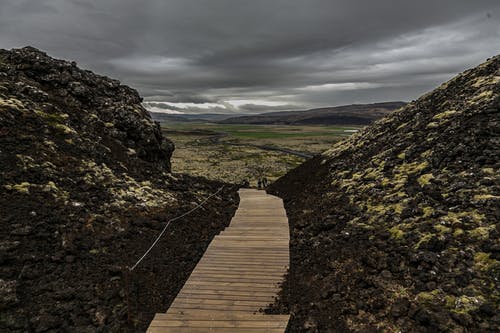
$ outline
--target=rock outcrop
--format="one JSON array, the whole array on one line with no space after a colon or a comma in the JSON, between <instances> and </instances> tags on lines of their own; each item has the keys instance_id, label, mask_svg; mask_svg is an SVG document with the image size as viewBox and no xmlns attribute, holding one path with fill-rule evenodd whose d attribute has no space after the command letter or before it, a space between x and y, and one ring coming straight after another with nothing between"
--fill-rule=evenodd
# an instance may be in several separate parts
<instances>
[{"instance_id":1,"label":"rock outcrop","mask_svg":"<svg viewBox=\"0 0 500 333\"><path fill-rule=\"evenodd\" d=\"M132 264L147 249L167 220L192 208L204 198L218 189L222 184L170 173L170 157L174 148L172 143L163 137L158 126L141 105L141 99L136 91L113 80L78 68L74 62L56 60L33 48L27 48L0 51L0 332L118 332L143 330L155 312L164 311L180 288L213 236L228 223L237 204L236 194L230 186L210 201L211 205L172 226L167 236L131 276L128 282L123 280L124 266ZM126 295L128 291L132 320L127 320Z\"/></svg>"},{"instance_id":2,"label":"rock outcrop","mask_svg":"<svg viewBox=\"0 0 500 333\"><path fill-rule=\"evenodd\" d=\"M284 197L291 224L291 266L281 306L289 307L293 316L291 332L496 332L500 330L500 263L499 158L500 106L500 55L477 67L463 73L400 110L386 117L284 176L273 185L272 192Z\"/></svg>"},{"instance_id":3,"label":"rock outcrop","mask_svg":"<svg viewBox=\"0 0 500 333\"><path fill-rule=\"evenodd\" d=\"M170 171L170 157L174 148L172 142L163 138L158 127L150 118L149 114L141 105L142 100L136 91L115 80L78 68L75 62L53 59L46 54L31 47L8 51L0 51L1 90L2 106L10 106L9 115L2 116L3 125L16 129L15 122L24 121L35 131L45 131L47 137L64 136L66 142L79 148L81 152L103 160L114 159L129 164L133 164L139 168L142 161L156 164L166 171Z\"/></svg>"}]
</instances>

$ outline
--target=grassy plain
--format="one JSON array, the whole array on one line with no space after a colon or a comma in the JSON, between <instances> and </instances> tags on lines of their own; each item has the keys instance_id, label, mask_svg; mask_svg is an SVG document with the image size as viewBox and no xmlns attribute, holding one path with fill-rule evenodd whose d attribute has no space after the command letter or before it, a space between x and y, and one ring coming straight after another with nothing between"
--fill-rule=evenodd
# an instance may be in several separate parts
<instances>
[{"instance_id":1,"label":"grassy plain","mask_svg":"<svg viewBox=\"0 0 500 333\"><path fill-rule=\"evenodd\" d=\"M304 158L281 152L265 150L255 146L271 146L309 153L313 155L321 152L329 148L335 143L347 137L361 127L353 126L299 126L277 125L228 125L205 123L163 123L162 127L164 134L175 143L176 148L172 158L172 166L173 172L191 174L238 184L247 178L253 186L259 176L267 177L270 181L277 179L288 171L304 162Z\"/></svg>"}]
</instances>

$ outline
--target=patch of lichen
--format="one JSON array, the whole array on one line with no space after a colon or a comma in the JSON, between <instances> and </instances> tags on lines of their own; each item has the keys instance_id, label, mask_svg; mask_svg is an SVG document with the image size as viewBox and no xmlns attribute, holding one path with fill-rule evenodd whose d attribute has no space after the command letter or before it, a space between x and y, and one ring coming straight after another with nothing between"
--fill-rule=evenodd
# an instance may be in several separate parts
<instances>
[{"instance_id":1,"label":"patch of lichen","mask_svg":"<svg viewBox=\"0 0 500 333\"><path fill-rule=\"evenodd\" d=\"M455 298L455 301L454 308L451 310L456 313L470 313L476 310L484 303L485 299L483 296L479 295L475 296L462 295L460 296Z\"/></svg>"},{"instance_id":2,"label":"patch of lichen","mask_svg":"<svg viewBox=\"0 0 500 333\"><path fill-rule=\"evenodd\" d=\"M432 307L440 306L445 308L455 313L462 313L467 314L472 312L478 309L480 305L485 302L485 298L482 296L472 296L464 295L456 296L452 294L446 294L443 290L439 289L435 289L431 291L426 291L418 293L415 297L416 302L425 306Z\"/></svg>"},{"instance_id":3,"label":"patch of lichen","mask_svg":"<svg viewBox=\"0 0 500 333\"><path fill-rule=\"evenodd\" d=\"M478 240L484 240L489 239L489 233L495 228L493 224L488 226L481 226L468 231L467 232L468 236Z\"/></svg>"},{"instance_id":4,"label":"patch of lichen","mask_svg":"<svg viewBox=\"0 0 500 333\"><path fill-rule=\"evenodd\" d=\"M67 201L69 197L69 193L59 188L53 181L50 181L45 184L35 184L27 182L23 182L18 184L10 184L4 185L4 188L10 191L14 191L19 193L28 195L31 194L31 191L36 191L47 192L51 193L56 200Z\"/></svg>"},{"instance_id":5,"label":"patch of lichen","mask_svg":"<svg viewBox=\"0 0 500 333\"><path fill-rule=\"evenodd\" d=\"M444 299L445 295L443 291L438 289L435 289L431 291L426 291L418 293L415 298L418 303L424 304L433 305L437 303L441 303Z\"/></svg>"},{"instance_id":6,"label":"patch of lichen","mask_svg":"<svg viewBox=\"0 0 500 333\"><path fill-rule=\"evenodd\" d=\"M428 163L427 161L422 161L424 162L419 162L403 163L395 168L396 172L397 173L403 175L409 175L421 172L422 171L427 168L429 164Z\"/></svg>"},{"instance_id":7,"label":"patch of lichen","mask_svg":"<svg viewBox=\"0 0 500 333\"><path fill-rule=\"evenodd\" d=\"M474 256L474 267L476 270L483 271L488 271L494 269L500 270L500 263L498 260L491 258L489 253L481 252L477 252Z\"/></svg>"},{"instance_id":8,"label":"patch of lichen","mask_svg":"<svg viewBox=\"0 0 500 333\"><path fill-rule=\"evenodd\" d=\"M447 213L447 215L441 217L440 219L452 225L456 224L459 225L463 224L463 222L469 222L478 225L482 222L485 218L484 214L482 214L477 210L471 210L469 211L453 212L451 211Z\"/></svg>"},{"instance_id":9,"label":"patch of lichen","mask_svg":"<svg viewBox=\"0 0 500 333\"><path fill-rule=\"evenodd\" d=\"M25 103L24 103L20 100L16 98L11 97L6 99L0 98L0 107L7 107L19 110L26 110Z\"/></svg>"},{"instance_id":10,"label":"patch of lichen","mask_svg":"<svg viewBox=\"0 0 500 333\"><path fill-rule=\"evenodd\" d=\"M428 185L430 182L434 177L432 173L426 173L428 174L421 175L417 180L418 182L422 187Z\"/></svg>"},{"instance_id":11,"label":"patch of lichen","mask_svg":"<svg viewBox=\"0 0 500 333\"><path fill-rule=\"evenodd\" d=\"M57 123L59 124L55 124L54 127L56 129L60 132L67 135L72 134L76 134L76 131L72 128L64 124L63 124Z\"/></svg>"},{"instance_id":12,"label":"patch of lichen","mask_svg":"<svg viewBox=\"0 0 500 333\"><path fill-rule=\"evenodd\" d=\"M176 200L172 193L163 189L158 188L149 181L139 181L132 177L126 173L120 173L119 175L104 163L98 164L90 160L84 160L79 171L83 174L83 181L88 184L94 186L98 184L104 186L109 193L112 201L104 206L125 208L135 205L149 208L166 206L175 204Z\"/></svg>"},{"instance_id":13,"label":"patch of lichen","mask_svg":"<svg viewBox=\"0 0 500 333\"><path fill-rule=\"evenodd\" d=\"M4 185L4 188L11 191L15 191L22 194L29 194L30 192L30 188L32 184L31 184L28 182L21 182L23 183L15 184L10 184Z\"/></svg>"},{"instance_id":14,"label":"patch of lichen","mask_svg":"<svg viewBox=\"0 0 500 333\"><path fill-rule=\"evenodd\" d=\"M394 226L388 229L388 230L391 235L392 238L395 239L401 239L403 238L405 234L403 230L400 229L400 226Z\"/></svg>"},{"instance_id":15,"label":"patch of lichen","mask_svg":"<svg viewBox=\"0 0 500 333\"><path fill-rule=\"evenodd\" d=\"M449 110L442 112L435 115L432 119L435 120L442 121L458 114L460 114L460 112L456 110Z\"/></svg>"},{"instance_id":16,"label":"patch of lichen","mask_svg":"<svg viewBox=\"0 0 500 333\"><path fill-rule=\"evenodd\" d=\"M34 113L38 116L42 118L48 125L54 126L58 124L64 123L69 117L69 115L65 113L50 113L39 110L35 110Z\"/></svg>"}]
</instances>

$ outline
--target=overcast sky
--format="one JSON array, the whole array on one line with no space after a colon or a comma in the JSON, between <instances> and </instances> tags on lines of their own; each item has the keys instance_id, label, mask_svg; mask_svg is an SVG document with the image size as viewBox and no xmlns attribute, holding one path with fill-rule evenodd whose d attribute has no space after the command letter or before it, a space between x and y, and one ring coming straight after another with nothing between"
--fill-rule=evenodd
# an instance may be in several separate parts
<instances>
[{"instance_id":1,"label":"overcast sky","mask_svg":"<svg viewBox=\"0 0 500 333\"><path fill-rule=\"evenodd\" d=\"M123 83L138 89L152 110L167 112L238 112L247 113L394 100L411 100L464 70L480 63L500 52L500 0L221 0L0 0L0 48L7 49L31 45L41 49L55 57L75 60L82 67L120 79Z\"/></svg>"}]
</instances>

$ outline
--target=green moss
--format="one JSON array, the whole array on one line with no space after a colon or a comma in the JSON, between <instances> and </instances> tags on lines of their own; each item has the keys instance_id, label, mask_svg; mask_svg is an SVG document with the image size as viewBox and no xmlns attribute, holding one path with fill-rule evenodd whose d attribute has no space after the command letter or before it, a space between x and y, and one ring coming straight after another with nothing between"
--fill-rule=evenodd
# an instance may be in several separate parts
<instances>
[{"instance_id":1,"label":"green moss","mask_svg":"<svg viewBox=\"0 0 500 333\"><path fill-rule=\"evenodd\" d=\"M479 224L480 222L484 220L485 216L481 214L476 210L471 210L473 211L453 212L448 212L448 214L447 215L442 217L441 219L446 222L450 222L448 223L453 224L461 223L462 219L468 218L472 220L472 222Z\"/></svg>"},{"instance_id":2,"label":"green moss","mask_svg":"<svg viewBox=\"0 0 500 333\"><path fill-rule=\"evenodd\" d=\"M57 191L59 190L55 183L52 181L50 181L43 187L43 191L49 192L52 191Z\"/></svg>"},{"instance_id":3,"label":"green moss","mask_svg":"<svg viewBox=\"0 0 500 333\"><path fill-rule=\"evenodd\" d=\"M432 154L433 153L432 150L427 150L425 151L419 155L423 158L429 158Z\"/></svg>"},{"instance_id":4,"label":"green moss","mask_svg":"<svg viewBox=\"0 0 500 333\"><path fill-rule=\"evenodd\" d=\"M482 252L477 252L474 256L474 268L477 270L482 271L486 271L493 267L493 266L497 266L500 264L497 260L490 258L490 254Z\"/></svg>"},{"instance_id":5,"label":"green moss","mask_svg":"<svg viewBox=\"0 0 500 333\"><path fill-rule=\"evenodd\" d=\"M429 241L434 235L435 234L429 233L423 233L425 234L421 234L418 241L415 245L414 248L417 249L419 248L421 244Z\"/></svg>"},{"instance_id":6,"label":"green moss","mask_svg":"<svg viewBox=\"0 0 500 333\"><path fill-rule=\"evenodd\" d=\"M23 182L19 184L9 185L5 185L4 188L8 189L6 190L11 190L16 191L23 194L29 194L29 189L31 185L29 182Z\"/></svg>"},{"instance_id":7,"label":"green moss","mask_svg":"<svg viewBox=\"0 0 500 333\"><path fill-rule=\"evenodd\" d=\"M429 184L431 179L435 179L434 178L433 174L429 173L421 176L417 179L418 182L422 187Z\"/></svg>"},{"instance_id":8,"label":"green moss","mask_svg":"<svg viewBox=\"0 0 500 333\"><path fill-rule=\"evenodd\" d=\"M458 228L454 230L453 235L455 237L457 237L464 234L464 230L459 228Z\"/></svg>"},{"instance_id":9,"label":"green moss","mask_svg":"<svg viewBox=\"0 0 500 333\"><path fill-rule=\"evenodd\" d=\"M403 211L404 207L405 206L401 203L387 204L383 204L371 205L369 202L366 206L368 213L381 215L385 215L391 211L393 211L399 214Z\"/></svg>"},{"instance_id":10,"label":"green moss","mask_svg":"<svg viewBox=\"0 0 500 333\"><path fill-rule=\"evenodd\" d=\"M74 134L77 132L68 126L63 124L58 124L60 123L56 124L55 123L54 128L55 128L59 130L65 134Z\"/></svg>"},{"instance_id":11,"label":"green moss","mask_svg":"<svg viewBox=\"0 0 500 333\"><path fill-rule=\"evenodd\" d=\"M489 238L489 233L493 228L493 226L490 226L486 227L482 226L483 227L478 227L469 231L468 230L468 235L476 239L480 239L484 240Z\"/></svg>"},{"instance_id":12,"label":"green moss","mask_svg":"<svg viewBox=\"0 0 500 333\"><path fill-rule=\"evenodd\" d=\"M363 175L362 173L354 173L351 178L352 180L356 181L361 179Z\"/></svg>"},{"instance_id":13,"label":"green moss","mask_svg":"<svg viewBox=\"0 0 500 333\"><path fill-rule=\"evenodd\" d=\"M435 122L431 122L425 127L429 129L434 129L439 127L439 123Z\"/></svg>"},{"instance_id":14,"label":"green moss","mask_svg":"<svg viewBox=\"0 0 500 333\"><path fill-rule=\"evenodd\" d=\"M408 125L408 122L406 122L402 124L397 127L397 130L401 130L402 129Z\"/></svg>"},{"instance_id":15,"label":"green moss","mask_svg":"<svg viewBox=\"0 0 500 333\"><path fill-rule=\"evenodd\" d=\"M455 301L455 308L454 312L459 313L468 313L475 310L479 308L480 305L484 303L484 297L479 295L480 296L473 296L475 297L463 295L458 297L457 297Z\"/></svg>"},{"instance_id":16,"label":"green moss","mask_svg":"<svg viewBox=\"0 0 500 333\"><path fill-rule=\"evenodd\" d=\"M392 238L396 239L400 239L403 238L404 234L404 231L400 230L398 226L393 226L395 227L391 227L389 230L390 233Z\"/></svg>"},{"instance_id":17,"label":"green moss","mask_svg":"<svg viewBox=\"0 0 500 333\"><path fill-rule=\"evenodd\" d=\"M455 110L449 110L435 115L432 119L441 120L445 118L449 118L459 112Z\"/></svg>"},{"instance_id":18,"label":"green moss","mask_svg":"<svg viewBox=\"0 0 500 333\"><path fill-rule=\"evenodd\" d=\"M426 218L432 216L435 212L435 211L432 207L428 206L422 208L423 212L423 217Z\"/></svg>"},{"instance_id":19,"label":"green moss","mask_svg":"<svg viewBox=\"0 0 500 333\"><path fill-rule=\"evenodd\" d=\"M491 85L500 83L500 76L487 76L485 77L478 77L472 86L476 88L479 88L486 85Z\"/></svg>"},{"instance_id":20,"label":"green moss","mask_svg":"<svg viewBox=\"0 0 500 333\"><path fill-rule=\"evenodd\" d=\"M21 170L27 171L27 170L38 166L35 162L35 161L31 156L19 154L16 154L16 159L17 157L20 161L21 162L17 164L23 169Z\"/></svg>"},{"instance_id":21,"label":"green moss","mask_svg":"<svg viewBox=\"0 0 500 333\"><path fill-rule=\"evenodd\" d=\"M52 125L50 126L55 126L58 124L62 123L69 118L69 115L64 113L47 113L43 111L39 110L36 110L33 112L45 120L47 124Z\"/></svg>"},{"instance_id":22,"label":"green moss","mask_svg":"<svg viewBox=\"0 0 500 333\"><path fill-rule=\"evenodd\" d=\"M416 295L416 300L417 302L426 304L435 303L438 298L440 297L441 292L439 289L435 289L429 292L421 292Z\"/></svg>"},{"instance_id":23,"label":"green moss","mask_svg":"<svg viewBox=\"0 0 500 333\"><path fill-rule=\"evenodd\" d=\"M105 122L104 125L107 129L108 128L114 127L114 124L111 122Z\"/></svg>"},{"instance_id":24,"label":"green moss","mask_svg":"<svg viewBox=\"0 0 500 333\"><path fill-rule=\"evenodd\" d=\"M422 162L404 163L399 166L396 168L397 172L404 175L417 173L423 170L428 167L428 163L429 162L426 161Z\"/></svg>"},{"instance_id":25,"label":"green moss","mask_svg":"<svg viewBox=\"0 0 500 333\"><path fill-rule=\"evenodd\" d=\"M381 177L381 173L377 170L372 168L368 168L365 172L363 178L367 180L373 180L377 179Z\"/></svg>"},{"instance_id":26,"label":"green moss","mask_svg":"<svg viewBox=\"0 0 500 333\"><path fill-rule=\"evenodd\" d=\"M491 98L494 94L492 90L486 90L474 96L471 100L472 103L476 103L481 101L482 100L486 100Z\"/></svg>"},{"instance_id":27,"label":"green moss","mask_svg":"<svg viewBox=\"0 0 500 333\"><path fill-rule=\"evenodd\" d=\"M495 199L499 199L500 197L496 196L497 195L487 194L477 194L479 195L474 195L473 199L476 201L483 201Z\"/></svg>"},{"instance_id":28,"label":"green moss","mask_svg":"<svg viewBox=\"0 0 500 333\"><path fill-rule=\"evenodd\" d=\"M487 168L483 168L482 171L483 172L487 174L493 175L497 173L495 172L494 168L489 168L489 167Z\"/></svg>"},{"instance_id":29,"label":"green moss","mask_svg":"<svg viewBox=\"0 0 500 333\"><path fill-rule=\"evenodd\" d=\"M6 99L0 98L0 106L4 106L19 110L24 110L25 108L24 103L19 100L15 98L10 98Z\"/></svg>"},{"instance_id":30,"label":"green moss","mask_svg":"<svg viewBox=\"0 0 500 333\"><path fill-rule=\"evenodd\" d=\"M404 152L401 153L396 156L400 159L405 159L406 155L406 153Z\"/></svg>"},{"instance_id":31,"label":"green moss","mask_svg":"<svg viewBox=\"0 0 500 333\"><path fill-rule=\"evenodd\" d=\"M390 183L390 179L388 178L386 178L384 177L381 182L381 185L385 187L386 185L387 187Z\"/></svg>"},{"instance_id":32,"label":"green moss","mask_svg":"<svg viewBox=\"0 0 500 333\"><path fill-rule=\"evenodd\" d=\"M445 307L449 309L454 309L455 307L456 301L456 297L452 295L446 295L444 299L445 299Z\"/></svg>"},{"instance_id":33,"label":"green moss","mask_svg":"<svg viewBox=\"0 0 500 333\"><path fill-rule=\"evenodd\" d=\"M442 234L449 233L451 232L451 228L445 226L440 224L436 224L438 225L434 225L434 229L440 233L438 234Z\"/></svg>"}]
</instances>

